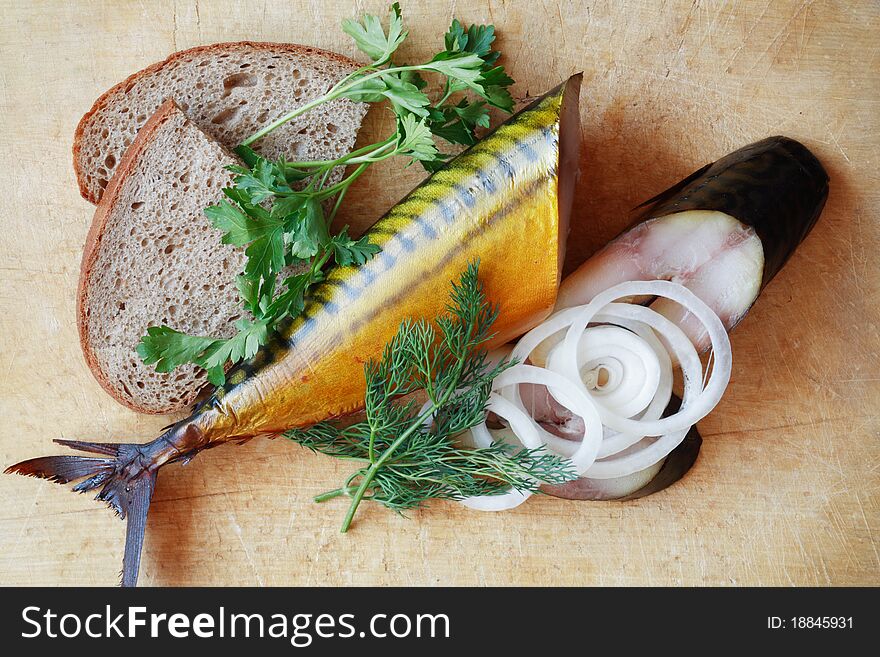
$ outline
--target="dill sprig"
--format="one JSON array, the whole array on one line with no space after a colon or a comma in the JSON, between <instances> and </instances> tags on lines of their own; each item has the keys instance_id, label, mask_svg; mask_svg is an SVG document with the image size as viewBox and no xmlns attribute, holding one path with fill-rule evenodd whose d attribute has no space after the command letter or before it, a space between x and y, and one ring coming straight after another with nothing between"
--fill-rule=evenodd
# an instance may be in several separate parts
<instances>
[{"instance_id":1,"label":"dill sprig","mask_svg":"<svg viewBox=\"0 0 880 657\"><path fill-rule=\"evenodd\" d=\"M491 330L499 309L486 301L478 275L478 265L474 263L461 275L459 283L453 283L447 314L431 322L424 319L404 321L379 360L366 363L365 419L350 425L328 422L287 432L284 436L316 452L363 463L340 487L315 497L318 502L345 495L352 499L341 529L347 531L361 501L372 500L400 513L434 499L460 499L471 496L500 494L509 490L536 491L542 482L563 483L577 477L571 463L542 449L522 449L499 441L485 448L468 448L456 441L457 436L484 421L493 379L512 364L509 360L490 365L483 345L492 337ZM401 399L423 390L428 400L423 408L414 399Z\"/></svg>"}]
</instances>

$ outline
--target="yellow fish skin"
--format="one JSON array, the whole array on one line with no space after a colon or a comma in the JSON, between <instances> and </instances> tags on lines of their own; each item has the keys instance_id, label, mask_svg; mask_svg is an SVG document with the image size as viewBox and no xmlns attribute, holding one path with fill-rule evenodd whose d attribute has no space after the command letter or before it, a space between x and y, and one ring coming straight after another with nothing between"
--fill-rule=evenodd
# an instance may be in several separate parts
<instances>
[{"instance_id":1,"label":"yellow fish skin","mask_svg":"<svg viewBox=\"0 0 880 657\"><path fill-rule=\"evenodd\" d=\"M582 76L576 75L543 96L431 176L398 203L367 232L370 241L382 250L363 266L334 268L310 295L303 314L283 327L280 334L249 360L230 369L225 384L157 439L144 445L64 442L69 447L101 454L105 458L49 457L24 461L7 470L62 482L89 477L75 488L81 491L102 487L98 497L129 517L122 585L135 585L147 511L158 468L169 462L190 460L198 451L232 440L240 441L347 414L362 408L365 389L364 363L379 356L405 318L432 318L445 312L450 283L477 258L487 298L500 305L500 314L494 325L497 345L525 332L551 314L556 302L578 162L579 132L578 98Z\"/></svg>"},{"instance_id":2,"label":"yellow fish skin","mask_svg":"<svg viewBox=\"0 0 880 657\"><path fill-rule=\"evenodd\" d=\"M576 121L577 78L551 92L507 122L411 192L368 231L369 241L381 247L381 252L363 266L332 269L324 283L314 291L303 315L282 331L284 342L272 346L230 373L230 383L204 404L198 426L214 440L275 432L350 413L362 407L364 391L363 363L377 357L405 318L438 316L445 309L450 281L456 280L468 263L478 258L488 298L500 303L501 313L495 325L497 343L508 341L544 319L554 308L559 281L570 202L569 180L560 180L560 171L571 177L576 167L576 155L560 140L566 109ZM574 157L574 166L561 160Z\"/></svg>"}]
</instances>

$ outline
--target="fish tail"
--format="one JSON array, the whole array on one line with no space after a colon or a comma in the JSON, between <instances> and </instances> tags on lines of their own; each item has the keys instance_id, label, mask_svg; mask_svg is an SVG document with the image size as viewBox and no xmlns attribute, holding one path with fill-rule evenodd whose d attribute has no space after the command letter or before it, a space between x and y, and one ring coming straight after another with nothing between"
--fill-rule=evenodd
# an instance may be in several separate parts
<instances>
[{"instance_id":1,"label":"fish tail","mask_svg":"<svg viewBox=\"0 0 880 657\"><path fill-rule=\"evenodd\" d=\"M100 488L96 498L107 503L123 519L127 519L127 526L121 585L127 587L136 585L149 505L155 488L158 469L154 452L151 448L155 443L139 444L99 443L55 439L55 443L80 451L101 455L97 457L70 455L53 456L30 459L8 467L5 472L41 478L63 484L84 479L73 487L74 491L82 493Z\"/></svg>"}]
</instances>

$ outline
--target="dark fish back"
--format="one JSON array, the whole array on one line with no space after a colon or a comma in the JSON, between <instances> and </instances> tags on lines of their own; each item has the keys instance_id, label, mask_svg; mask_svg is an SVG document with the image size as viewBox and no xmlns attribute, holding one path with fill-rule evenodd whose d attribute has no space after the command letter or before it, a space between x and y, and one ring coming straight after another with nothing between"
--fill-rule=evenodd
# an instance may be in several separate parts
<instances>
[{"instance_id":1,"label":"dark fish back","mask_svg":"<svg viewBox=\"0 0 880 657\"><path fill-rule=\"evenodd\" d=\"M774 136L744 147L699 170L681 182L640 206L639 221L689 210L714 210L723 212L754 228L763 243L765 261L762 288L775 276L811 229L820 215L828 195L829 177L818 159L801 143L786 137Z\"/></svg>"}]
</instances>

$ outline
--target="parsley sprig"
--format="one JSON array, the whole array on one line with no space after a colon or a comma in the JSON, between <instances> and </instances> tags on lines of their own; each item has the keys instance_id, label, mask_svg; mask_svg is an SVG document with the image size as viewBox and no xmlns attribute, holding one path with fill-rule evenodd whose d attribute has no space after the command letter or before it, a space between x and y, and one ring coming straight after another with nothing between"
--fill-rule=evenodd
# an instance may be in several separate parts
<instances>
[{"instance_id":1,"label":"parsley sprig","mask_svg":"<svg viewBox=\"0 0 880 657\"><path fill-rule=\"evenodd\" d=\"M391 59L407 36L398 3L390 7L387 31L378 17L367 15L361 21L345 20L342 28L372 61L341 80L324 95L292 111L250 136L236 150L243 163L228 168L235 174L233 187L222 190L227 198L204 211L211 223L224 234L221 242L245 249L247 265L236 281L243 305L252 317L236 322L237 334L228 339L188 335L167 326L150 326L137 349L142 359L163 373L190 362L207 370L209 382L222 385L226 365L253 356L284 318L300 314L309 288L323 280L324 269L331 264L346 266L364 263L380 250L365 238L350 238L347 226L332 236L330 226L349 187L371 164L394 157L405 157L433 172L451 156L437 148L437 137L452 144L469 145L476 141L476 129L489 127L489 106L512 112L513 102L507 88L514 82L496 62L501 54L491 48L496 36L492 25L473 25L467 28L455 19L444 37L444 49L420 65L395 65ZM264 159L250 147L278 127L324 103L339 99L371 103L389 102L397 125L394 134L333 160L292 162ZM434 101L426 92L427 83L422 74L441 76L443 93ZM334 169L349 166L349 173L336 183L328 184Z\"/></svg>"},{"instance_id":2,"label":"parsley sprig","mask_svg":"<svg viewBox=\"0 0 880 657\"><path fill-rule=\"evenodd\" d=\"M425 320L404 321L379 360L365 364L366 389L365 420L350 425L328 422L287 432L284 436L314 451L364 464L339 488L315 497L318 502L346 495L352 500L340 530L347 531L362 500L372 500L398 512L417 507L432 499L460 499L471 496L499 494L511 489L535 491L541 482L562 483L578 477L571 463L542 449L518 449L499 441L485 448L466 448L455 440L458 435L484 421L493 379L513 363L503 361L490 366L483 346L492 336L490 332L499 310L485 301L477 265L472 263L453 287L448 312L433 323ZM423 409L417 401L399 399L423 390L429 400Z\"/></svg>"}]
</instances>

